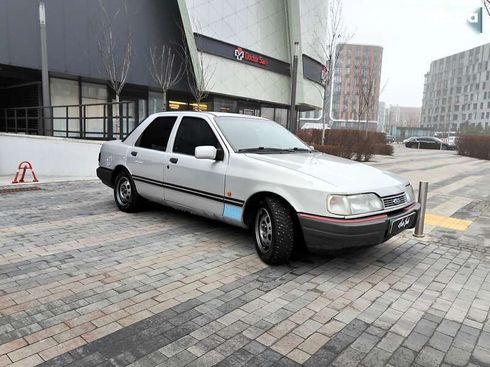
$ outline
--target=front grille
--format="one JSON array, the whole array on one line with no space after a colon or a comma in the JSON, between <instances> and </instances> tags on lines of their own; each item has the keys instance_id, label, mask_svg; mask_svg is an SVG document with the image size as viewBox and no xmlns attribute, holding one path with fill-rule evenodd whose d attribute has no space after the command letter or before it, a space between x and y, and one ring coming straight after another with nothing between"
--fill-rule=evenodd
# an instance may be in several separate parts
<instances>
[{"instance_id":1,"label":"front grille","mask_svg":"<svg viewBox=\"0 0 490 367\"><path fill-rule=\"evenodd\" d=\"M383 200L384 208L387 209L389 208L398 206L403 204L407 202L407 198L405 193L401 194L400 194L393 196L388 197L381 199Z\"/></svg>"}]
</instances>

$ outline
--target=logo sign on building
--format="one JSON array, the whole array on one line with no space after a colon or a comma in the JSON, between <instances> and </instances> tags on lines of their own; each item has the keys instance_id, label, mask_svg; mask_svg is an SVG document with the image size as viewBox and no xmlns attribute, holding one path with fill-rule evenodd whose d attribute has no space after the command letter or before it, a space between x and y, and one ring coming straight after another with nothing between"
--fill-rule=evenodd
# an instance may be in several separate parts
<instances>
[{"instance_id":1,"label":"logo sign on building","mask_svg":"<svg viewBox=\"0 0 490 367\"><path fill-rule=\"evenodd\" d=\"M483 17L482 19L483 12L483 8L481 7L469 14L468 19L467 17L467 22L474 31L479 33L483 33Z\"/></svg>"},{"instance_id":2,"label":"logo sign on building","mask_svg":"<svg viewBox=\"0 0 490 367\"><path fill-rule=\"evenodd\" d=\"M234 54L237 60L242 61L244 60L253 63L261 65L266 66L269 64L268 60L259 55L243 50L241 47L237 47L234 52Z\"/></svg>"},{"instance_id":3,"label":"logo sign on building","mask_svg":"<svg viewBox=\"0 0 490 367\"><path fill-rule=\"evenodd\" d=\"M289 63L283 61L270 56L264 55L242 47L235 45L197 33L194 34L198 51L214 55L237 62L250 65L256 67L284 75L290 75L290 67Z\"/></svg>"},{"instance_id":4,"label":"logo sign on building","mask_svg":"<svg viewBox=\"0 0 490 367\"><path fill-rule=\"evenodd\" d=\"M242 61L244 57L244 53L243 48L242 50L239 46L239 48L236 48L234 53L237 60Z\"/></svg>"}]
</instances>

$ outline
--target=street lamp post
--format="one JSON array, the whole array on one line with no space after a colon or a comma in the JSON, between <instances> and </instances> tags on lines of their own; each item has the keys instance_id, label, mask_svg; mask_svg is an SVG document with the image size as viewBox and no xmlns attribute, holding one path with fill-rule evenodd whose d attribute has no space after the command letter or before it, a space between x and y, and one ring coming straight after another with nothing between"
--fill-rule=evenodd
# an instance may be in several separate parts
<instances>
[{"instance_id":1,"label":"street lamp post","mask_svg":"<svg viewBox=\"0 0 490 367\"><path fill-rule=\"evenodd\" d=\"M46 14L44 0L39 0L39 20L40 24L41 46L41 60L42 82L43 107L44 123L44 129L39 127L39 130L44 130L43 133L47 135L52 135L53 131L52 121L50 118L50 109L45 107L50 106L50 95L49 84L48 63L47 46L46 23Z\"/></svg>"},{"instance_id":2,"label":"street lamp post","mask_svg":"<svg viewBox=\"0 0 490 367\"><path fill-rule=\"evenodd\" d=\"M292 68L291 83L292 83L291 88L290 110L289 121L289 130L294 133L295 133L297 129L296 106L296 95L297 73L298 64L299 48L299 42L295 41L294 44L294 52Z\"/></svg>"}]
</instances>

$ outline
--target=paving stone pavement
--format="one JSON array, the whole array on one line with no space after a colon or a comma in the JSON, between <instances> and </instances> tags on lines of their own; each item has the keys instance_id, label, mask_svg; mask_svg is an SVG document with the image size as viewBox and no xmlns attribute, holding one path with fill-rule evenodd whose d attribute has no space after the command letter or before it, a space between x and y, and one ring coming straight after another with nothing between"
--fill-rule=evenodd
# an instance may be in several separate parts
<instances>
[{"instance_id":1,"label":"paving stone pavement","mask_svg":"<svg viewBox=\"0 0 490 367\"><path fill-rule=\"evenodd\" d=\"M483 232L459 233L434 229L424 239L416 240L408 232L376 247L349 250L330 256L307 256L286 266L268 267L256 257L251 237L246 231L158 206L136 214L117 212L110 189L95 181L43 184L41 190L0 194L0 366L237 366L490 366L490 263L481 247L463 245L477 241ZM469 213L485 213L476 205L489 199L483 188L474 206L454 211L467 218ZM433 185L435 189L453 185L463 178L456 175ZM467 184L457 195L474 194L473 186ZM484 225L484 214L472 219ZM442 234L457 238L451 244Z\"/></svg>"}]
</instances>

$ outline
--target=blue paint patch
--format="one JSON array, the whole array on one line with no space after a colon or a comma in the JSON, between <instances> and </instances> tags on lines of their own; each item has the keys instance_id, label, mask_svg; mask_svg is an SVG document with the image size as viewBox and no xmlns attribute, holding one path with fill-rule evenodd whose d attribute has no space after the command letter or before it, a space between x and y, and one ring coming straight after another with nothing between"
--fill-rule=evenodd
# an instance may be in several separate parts
<instances>
[{"instance_id":1,"label":"blue paint patch","mask_svg":"<svg viewBox=\"0 0 490 367\"><path fill-rule=\"evenodd\" d=\"M229 204L225 204L224 208L224 212L223 214L224 218L233 220L241 222L243 208L242 207Z\"/></svg>"}]
</instances>

